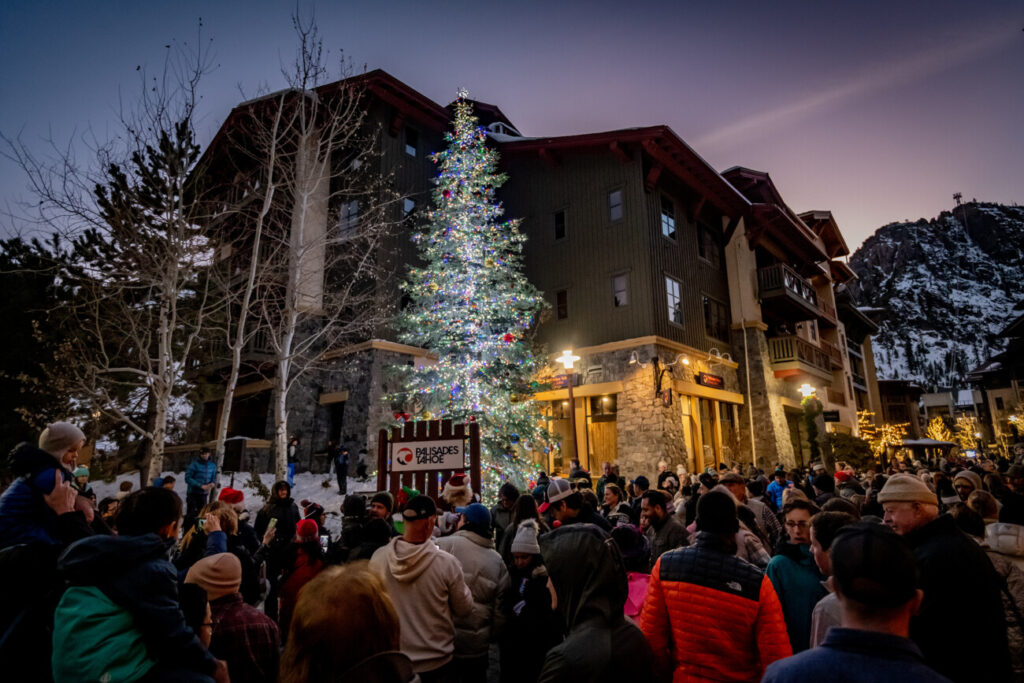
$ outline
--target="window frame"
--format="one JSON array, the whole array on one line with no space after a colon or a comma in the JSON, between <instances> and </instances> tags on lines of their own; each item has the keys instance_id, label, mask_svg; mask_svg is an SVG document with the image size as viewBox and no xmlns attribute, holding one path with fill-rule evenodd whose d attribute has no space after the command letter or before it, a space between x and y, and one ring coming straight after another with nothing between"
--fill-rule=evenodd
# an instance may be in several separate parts
<instances>
[{"instance_id":1,"label":"window frame","mask_svg":"<svg viewBox=\"0 0 1024 683\"><path fill-rule=\"evenodd\" d=\"M702 305L705 329L705 335L710 338L727 344L731 343L729 337L729 333L731 325L731 318L728 306L720 300L705 293L701 293ZM709 319L709 312L714 313L713 306L718 306L721 314L721 321L719 321L718 326L713 325L713 320ZM724 336L719 336L719 333L724 333Z\"/></svg>"},{"instance_id":2,"label":"window frame","mask_svg":"<svg viewBox=\"0 0 1024 683\"><path fill-rule=\"evenodd\" d=\"M622 272L611 275L612 301L613 308L621 308L629 306L629 276L628 272ZM616 281L621 278L623 285L622 291L623 293L623 303L618 303L618 292L620 291L616 286Z\"/></svg>"},{"instance_id":3,"label":"window frame","mask_svg":"<svg viewBox=\"0 0 1024 683\"><path fill-rule=\"evenodd\" d=\"M417 202L413 199L409 197L403 197L403 218L408 218L416 210L417 206Z\"/></svg>"},{"instance_id":4,"label":"window frame","mask_svg":"<svg viewBox=\"0 0 1024 683\"><path fill-rule=\"evenodd\" d=\"M721 270L724 257L723 248L717 239L713 231L702 221L697 221L697 235L698 247L697 254L699 259L716 269ZM716 258L712 259L707 256L705 245L710 244L715 250Z\"/></svg>"},{"instance_id":5,"label":"window frame","mask_svg":"<svg viewBox=\"0 0 1024 683\"><path fill-rule=\"evenodd\" d=\"M351 199L343 202L339 208L338 224L338 231L341 239L345 239L351 237L358 229L360 222L359 203L359 199ZM354 212L351 210L354 206Z\"/></svg>"},{"instance_id":6,"label":"window frame","mask_svg":"<svg viewBox=\"0 0 1024 683\"><path fill-rule=\"evenodd\" d=\"M568 288L564 288L555 291L555 306L556 320L565 320L569 318L568 309Z\"/></svg>"},{"instance_id":7,"label":"window frame","mask_svg":"<svg viewBox=\"0 0 1024 683\"><path fill-rule=\"evenodd\" d=\"M553 231L554 241L558 242L563 241L568 237L566 209L558 209L553 214ZM561 216L561 228L562 232L561 236L558 235L559 221L559 216Z\"/></svg>"},{"instance_id":8,"label":"window frame","mask_svg":"<svg viewBox=\"0 0 1024 683\"><path fill-rule=\"evenodd\" d=\"M405 125L403 139L404 154L412 158L419 158L420 138L419 131L412 127ZM413 144L409 144L410 137L413 137ZM413 151L410 153L410 148Z\"/></svg>"},{"instance_id":9,"label":"window frame","mask_svg":"<svg viewBox=\"0 0 1024 683\"><path fill-rule=\"evenodd\" d=\"M676 220L676 205L673 199L666 195L661 195L660 210L659 214L660 220L661 235L673 243L678 242L678 224ZM668 218L671 228L671 234L666 233L666 217ZM666 204L668 204L670 210L666 214Z\"/></svg>"},{"instance_id":10,"label":"window frame","mask_svg":"<svg viewBox=\"0 0 1024 683\"><path fill-rule=\"evenodd\" d=\"M670 275L664 274L665 282L666 301L669 324L685 328L685 318L682 306L682 281ZM681 321L676 321L673 317L673 311L677 311L682 319ZM673 300L672 284L675 284L675 308L673 308Z\"/></svg>"},{"instance_id":11,"label":"window frame","mask_svg":"<svg viewBox=\"0 0 1024 683\"><path fill-rule=\"evenodd\" d=\"M624 200L625 198L623 189L621 186L607 191L606 196L606 206L608 219L610 223L616 223L624 220ZM612 196L618 193L618 204L612 204ZM618 213L618 218L614 214L617 207Z\"/></svg>"}]
</instances>

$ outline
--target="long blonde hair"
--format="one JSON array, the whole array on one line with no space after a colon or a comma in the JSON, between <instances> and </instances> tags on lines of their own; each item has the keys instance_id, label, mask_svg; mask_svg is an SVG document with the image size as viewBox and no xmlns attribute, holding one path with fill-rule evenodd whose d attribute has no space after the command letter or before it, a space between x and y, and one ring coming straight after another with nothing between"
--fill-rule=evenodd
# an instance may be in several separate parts
<instances>
[{"instance_id":1,"label":"long blonde hair","mask_svg":"<svg viewBox=\"0 0 1024 683\"><path fill-rule=\"evenodd\" d=\"M238 524L238 514L231 505L227 504L219 500L208 504L201 509L197 519L204 519L208 513L214 513L220 522L221 530L230 536L237 534ZM193 526L186 531L182 538L178 549L183 552L192 543L197 531L197 527Z\"/></svg>"},{"instance_id":2,"label":"long blonde hair","mask_svg":"<svg viewBox=\"0 0 1024 683\"><path fill-rule=\"evenodd\" d=\"M368 562L363 561L324 569L300 590L290 626L288 639L280 663L279 683L305 683L309 681L326 681L341 680L340 676L364 659L381 652L398 650L400 646L398 618L390 598L378 576L369 569Z\"/></svg>"}]
</instances>

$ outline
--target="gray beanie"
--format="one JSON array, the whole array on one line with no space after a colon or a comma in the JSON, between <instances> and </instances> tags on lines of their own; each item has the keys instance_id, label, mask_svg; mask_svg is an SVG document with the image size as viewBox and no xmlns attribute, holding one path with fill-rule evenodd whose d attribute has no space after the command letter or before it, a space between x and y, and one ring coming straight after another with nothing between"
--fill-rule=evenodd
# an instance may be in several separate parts
<instances>
[{"instance_id":1,"label":"gray beanie","mask_svg":"<svg viewBox=\"0 0 1024 683\"><path fill-rule=\"evenodd\" d=\"M72 447L86 440L85 434L76 426L68 422L55 422L48 425L40 435L38 444L40 449L59 459Z\"/></svg>"},{"instance_id":2,"label":"gray beanie","mask_svg":"<svg viewBox=\"0 0 1024 683\"><path fill-rule=\"evenodd\" d=\"M513 553L521 553L535 555L540 554L540 549L537 538L538 538L539 528L536 520L527 519L520 524L510 550Z\"/></svg>"}]
</instances>

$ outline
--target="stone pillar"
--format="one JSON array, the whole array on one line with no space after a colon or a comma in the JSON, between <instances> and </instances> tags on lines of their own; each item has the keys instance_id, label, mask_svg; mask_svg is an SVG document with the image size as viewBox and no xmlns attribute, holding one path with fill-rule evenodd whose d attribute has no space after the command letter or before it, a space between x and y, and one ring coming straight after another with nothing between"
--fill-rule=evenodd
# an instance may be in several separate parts
<instances>
[{"instance_id":1,"label":"stone pillar","mask_svg":"<svg viewBox=\"0 0 1024 683\"><path fill-rule=\"evenodd\" d=\"M750 395L746 404L740 409L740 447L749 450L751 441L750 430L750 411L753 412L754 441L757 467L767 470L774 469L775 463L782 462L788 466L795 465L795 458L790 440L787 420L780 397L784 395L784 382L775 378L771 365L767 340L763 331L752 327L736 333L746 335L747 359L739 358L740 385L746 389L746 367L749 363L750 381ZM742 345L737 345L737 352L742 355Z\"/></svg>"}]
</instances>

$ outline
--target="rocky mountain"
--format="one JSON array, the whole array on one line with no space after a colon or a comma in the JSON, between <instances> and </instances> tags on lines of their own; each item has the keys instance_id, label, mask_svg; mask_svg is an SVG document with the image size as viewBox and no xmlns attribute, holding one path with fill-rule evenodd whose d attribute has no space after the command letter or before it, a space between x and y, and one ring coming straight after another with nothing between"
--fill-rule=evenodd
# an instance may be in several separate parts
<instances>
[{"instance_id":1,"label":"rocky mountain","mask_svg":"<svg viewBox=\"0 0 1024 683\"><path fill-rule=\"evenodd\" d=\"M1024 207L975 202L969 202L930 220L889 224L879 229L851 256L849 264L859 277L850 288L855 300L882 325L873 342L879 379L913 379L927 387L963 386L963 376L993 353L1002 350L996 336L1010 320L1024 310Z\"/></svg>"}]
</instances>

